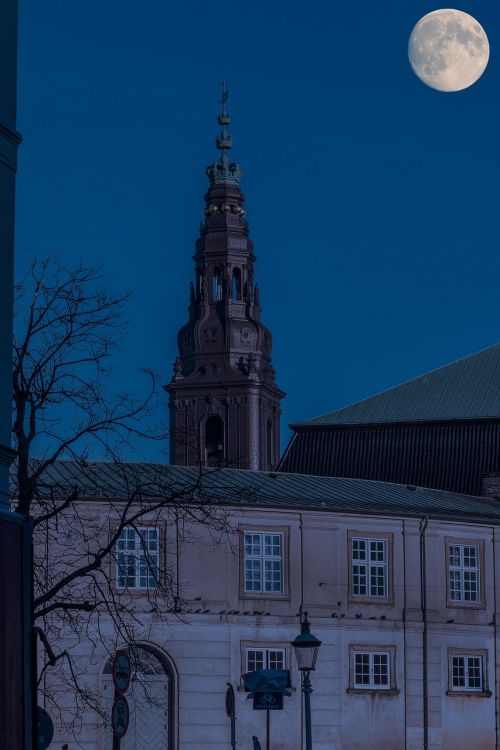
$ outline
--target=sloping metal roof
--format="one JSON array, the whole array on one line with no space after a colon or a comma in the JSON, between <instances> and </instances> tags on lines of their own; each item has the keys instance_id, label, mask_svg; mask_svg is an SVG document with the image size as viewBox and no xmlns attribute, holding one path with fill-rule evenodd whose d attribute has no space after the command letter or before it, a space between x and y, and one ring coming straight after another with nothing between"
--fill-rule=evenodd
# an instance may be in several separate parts
<instances>
[{"instance_id":1,"label":"sloping metal roof","mask_svg":"<svg viewBox=\"0 0 500 750\"><path fill-rule=\"evenodd\" d=\"M500 343L490 347L356 403L330 413L295 423L292 427L313 426L371 424L402 422L435 421L500 418Z\"/></svg>"},{"instance_id":2,"label":"sloping metal roof","mask_svg":"<svg viewBox=\"0 0 500 750\"><path fill-rule=\"evenodd\" d=\"M500 523L500 502L491 499L423 488L366 480L230 469L205 470L156 464L138 463L113 464L101 462L84 466L74 461L60 461L47 469L43 476L43 486L57 487L66 492L76 489L81 499L130 500L137 492L143 500L156 501L162 497L188 501L194 497L198 500L219 504L274 508L305 509L354 513L422 517L453 518L468 521Z\"/></svg>"}]
</instances>

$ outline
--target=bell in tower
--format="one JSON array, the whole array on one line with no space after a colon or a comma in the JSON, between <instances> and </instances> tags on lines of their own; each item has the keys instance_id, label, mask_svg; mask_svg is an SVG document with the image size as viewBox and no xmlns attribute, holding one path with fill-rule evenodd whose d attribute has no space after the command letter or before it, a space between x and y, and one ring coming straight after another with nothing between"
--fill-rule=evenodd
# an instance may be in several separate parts
<instances>
[{"instance_id":1,"label":"bell in tower","mask_svg":"<svg viewBox=\"0 0 500 750\"><path fill-rule=\"evenodd\" d=\"M228 93L223 84L220 113L217 118L221 130L215 141L220 154L219 161L208 166L206 171L210 184L205 200L205 214L195 252L195 281L190 288L189 320L178 332L179 356L175 359L173 380L165 387L169 395L170 431L170 459L172 464L188 466L226 467L258 470L273 470L278 463L280 442L280 401L285 395L276 384L271 359L272 339L270 331L262 324L258 286L254 282L254 256L239 183L242 173L239 165L229 160L232 138L228 130L231 120L226 109Z\"/></svg>"}]
</instances>

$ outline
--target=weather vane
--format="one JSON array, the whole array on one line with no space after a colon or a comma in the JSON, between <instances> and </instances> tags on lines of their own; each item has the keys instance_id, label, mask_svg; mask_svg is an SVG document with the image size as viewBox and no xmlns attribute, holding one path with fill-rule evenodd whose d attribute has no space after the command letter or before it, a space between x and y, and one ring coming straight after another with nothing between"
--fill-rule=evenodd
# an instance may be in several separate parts
<instances>
[{"instance_id":1,"label":"weather vane","mask_svg":"<svg viewBox=\"0 0 500 750\"><path fill-rule=\"evenodd\" d=\"M229 93L227 89L227 82L224 78L221 84L222 90L220 101L221 106L224 108L229 96Z\"/></svg>"}]
</instances>

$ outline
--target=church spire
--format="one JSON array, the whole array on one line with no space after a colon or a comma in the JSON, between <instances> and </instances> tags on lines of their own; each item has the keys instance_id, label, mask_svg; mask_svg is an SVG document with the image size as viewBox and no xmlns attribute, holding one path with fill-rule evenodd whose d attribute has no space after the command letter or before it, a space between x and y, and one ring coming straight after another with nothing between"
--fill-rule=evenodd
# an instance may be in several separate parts
<instances>
[{"instance_id":1,"label":"church spire","mask_svg":"<svg viewBox=\"0 0 500 750\"><path fill-rule=\"evenodd\" d=\"M260 320L261 312L258 289L254 281L255 257L243 206L245 200L238 183L242 173L238 164L229 161L228 153L232 146L232 137L228 130L231 120L227 110L228 92L224 82L217 121L221 129L215 142L220 154L219 161L206 167L210 185L205 197L205 209L195 253L195 281L190 286L189 319L178 333L179 355L175 361L172 381L166 388L170 395L170 422L171 462L180 465L203 465L268 470L275 468L279 458L280 401L284 394L276 384L271 358L272 338L270 331Z\"/></svg>"},{"instance_id":2,"label":"church spire","mask_svg":"<svg viewBox=\"0 0 500 750\"><path fill-rule=\"evenodd\" d=\"M208 166L206 172L212 185L219 184L229 184L238 185L242 172L241 167L236 163L229 163L229 158L226 153L232 148L232 137L227 128L231 122L231 118L226 109L226 104L229 97L229 92L226 86L225 79L222 83L222 92L220 100L221 110L217 117L217 121L221 129L215 140L216 147L221 153L219 161Z\"/></svg>"}]
</instances>

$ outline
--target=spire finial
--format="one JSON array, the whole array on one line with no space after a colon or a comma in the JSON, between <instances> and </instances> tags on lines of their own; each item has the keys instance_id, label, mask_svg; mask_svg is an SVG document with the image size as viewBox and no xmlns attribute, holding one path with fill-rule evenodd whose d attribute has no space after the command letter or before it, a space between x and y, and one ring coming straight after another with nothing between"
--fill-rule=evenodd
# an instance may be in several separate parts
<instances>
[{"instance_id":1,"label":"spire finial","mask_svg":"<svg viewBox=\"0 0 500 750\"><path fill-rule=\"evenodd\" d=\"M227 153L232 147L232 137L226 128L231 124L231 119L226 109L226 104L229 97L229 92L227 86L227 81L224 79L221 84L221 95L220 100L221 110L217 117L217 121L221 129L219 135L215 138L215 143L221 154L219 163L212 164L208 166L206 171L212 185L221 183L238 184L242 171L238 164L232 163L230 165Z\"/></svg>"},{"instance_id":2,"label":"spire finial","mask_svg":"<svg viewBox=\"0 0 500 750\"><path fill-rule=\"evenodd\" d=\"M222 93L221 94L220 103L223 110L225 109L225 104L228 100L229 94L227 87L227 83L225 79L221 82Z\"/></svg>"},{"instance_id":3,"label":"spire finial","mask_svg":"<svg viewBox=\"0 0 500 750\"><path fill-rule=\"evenodd\" d=\"M219 150L223 152L231 149L232 145L232 138L227 129L227 126L231 123L231 119L226 109L226 104L229 97L229 93L226 80L224 79L221 84L222 91L220 99L221 110L217 118L217 122L221 127L221 131L215 140L216 145Z\"/></svg>"}]
</instances>

